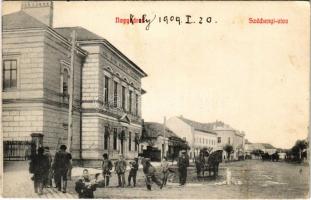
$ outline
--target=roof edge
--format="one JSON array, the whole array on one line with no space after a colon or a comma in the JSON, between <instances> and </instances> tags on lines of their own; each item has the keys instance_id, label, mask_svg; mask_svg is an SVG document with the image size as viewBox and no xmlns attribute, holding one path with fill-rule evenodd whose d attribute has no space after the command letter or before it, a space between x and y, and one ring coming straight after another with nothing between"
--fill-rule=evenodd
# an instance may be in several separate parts
<instances>
[{"instance_id":1,"label":"roof edge","mask_svg":"<svg viewBox=\"0 0 311 200\"><path fill-rule=\"evenodd\" d=\"M128 64L136 71L143 77L147 77L148 75L148 74L144 72L141 68L132 61L120 51L109 42L108 40L104 39L95 39L91 40L82 40L78 41L78 43L83 44L102 44L104 45L114 52L118 56Z\"/></svg>"}]
</instances>

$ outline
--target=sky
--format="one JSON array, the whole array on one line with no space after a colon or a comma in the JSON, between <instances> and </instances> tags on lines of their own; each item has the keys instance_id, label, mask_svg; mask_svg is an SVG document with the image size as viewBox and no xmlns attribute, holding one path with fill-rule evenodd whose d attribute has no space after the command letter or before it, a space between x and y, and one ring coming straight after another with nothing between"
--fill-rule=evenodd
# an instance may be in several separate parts
<instances>
[{"instance_id":1,"label":"sky","mask_svg":"<svg viewBox=\"0 0 311 200\"><path fill-rule=\"evenodd\" d=\"M142 114L145 121L153 121L162 123L164 116L168 118L182 115L187 118L201 122L211 122L217 120L221 120L236 129L244 131L248 140L252 142L265 142L281 148L291 148L297 139L306 139L308 134L309 112L309 57L310 53L309 22L309 7L308 2L132 2L89 2L54 2L54 27L71 26L81 26L107 39L148 74L142 81L142 87L148 92L142 96ZM148 18L156 17L148 31L145 24L126 25L115 23L116 17L123 18L129 18L130 14L139 17L146 13ZM179 24L175 21L170 23L158 22L159 16L163 20L165 16L180 16L184 23L186 19L185 15L191 15L191 19L196 19L196 24ZM249 18L263 18L288 19L288 24L249 24ZM3 2L3 15L20 10L20 2ZM198 18L203 16L204 22L207 17L212 17L212 22L199 24Z\"/></svg>"}]
</instances>

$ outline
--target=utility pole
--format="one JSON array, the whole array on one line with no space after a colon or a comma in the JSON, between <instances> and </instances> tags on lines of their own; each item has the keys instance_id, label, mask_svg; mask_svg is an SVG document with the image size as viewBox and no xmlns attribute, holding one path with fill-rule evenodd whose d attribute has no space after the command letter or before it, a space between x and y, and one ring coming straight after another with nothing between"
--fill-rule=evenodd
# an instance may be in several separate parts
<instances>
[{"instance_id":1,"label":"utility pole","mask_svg":"<svg viewBox=\"0 0 311 200\"><path fill-rule=\"evenodd\" d=\"M70 80L69 95L69 99L68 118L68 134L67 143L68 141L67 148L68 152L71 152L72 136L72 132L73 128L72 123L73 106L74 96L74 58L75 50L76 36L76 32L77 31L73 30L71 40L72 45L71 48L71 53L70 58L71 56L70 69Z\"/></svg>"},{"instance_id":2,"label":"utility pole","mask_svg":"<svg viewBox=\"0 0 311 200\"><path fill-rule=\"evenodd\" d=\"M162 159L164 158L165 154L165 148L166 134L166 117L164 116L163 131L163 146Z\"/></svg>"}]
</instances>

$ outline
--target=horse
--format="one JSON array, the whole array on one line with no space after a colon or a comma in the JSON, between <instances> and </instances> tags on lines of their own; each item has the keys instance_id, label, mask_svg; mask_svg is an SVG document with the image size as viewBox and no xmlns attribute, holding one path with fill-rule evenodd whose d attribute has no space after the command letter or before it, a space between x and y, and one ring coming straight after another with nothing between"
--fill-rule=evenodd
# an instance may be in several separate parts
<instances>
[{"instance_id":1,"label":"horse","mask_svg":"<svg viewBox=\"0 0 311 200\"><path fill-rule=\"evenodd\" d=\"M200 154L196 159L197 176L198 178L201 177L201 173L203 178L205 177L204 172L206 171L210 172L209 173L210 178L213 171L213 177L215 178L218 176L219 164L222 160L222 150L218 150L213 152L208 156L207 157L200 153Z\"/></svg>"}]
</instances>

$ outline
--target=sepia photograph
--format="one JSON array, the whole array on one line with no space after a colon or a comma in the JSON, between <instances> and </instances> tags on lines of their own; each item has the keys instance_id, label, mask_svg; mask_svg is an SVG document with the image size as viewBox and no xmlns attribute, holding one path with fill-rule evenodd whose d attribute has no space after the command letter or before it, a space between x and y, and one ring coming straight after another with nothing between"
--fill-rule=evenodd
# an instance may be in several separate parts
<instances>
[{"instance_id":1,"label":"sepia photograph","mask_svg":"<svg viewBox=\"0 0 311 200\"><path fill-rule=\"evenodd\" d=\"M2 1L1 5L2 13L1 27L2 61L1 123L2 151L1 198L85 199L94 198L108 199L310 199L309 141L310 119L310 4L306 1Z\"/></svg>"}]
</instances>

